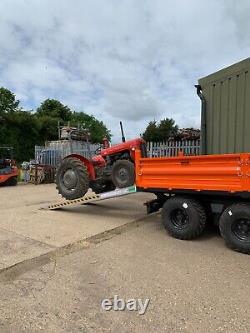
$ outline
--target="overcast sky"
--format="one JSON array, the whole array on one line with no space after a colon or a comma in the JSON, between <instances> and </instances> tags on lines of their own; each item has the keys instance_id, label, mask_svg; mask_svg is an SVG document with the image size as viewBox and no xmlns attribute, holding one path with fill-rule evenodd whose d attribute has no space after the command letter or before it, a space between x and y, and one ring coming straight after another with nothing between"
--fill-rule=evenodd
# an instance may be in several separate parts
<instances>
[{"instance_id":1,"label":"overcast sky","mask_svg":"<svg viewBox=\"0 0 250 333\"><path fill-rule=\"evenodd\" d=\"M115 142L120 138L119 129L119 120L123 121L127 137L134 137L142 132L149 120L173 117L180 127L200 127L200 102L196 94L194 87L198 79L226 66L248 57L250 53L250 0L202 0L47 0L0 0L0 85L8 88L15 92L24 108L35 109L45 98L55 98L68 105L74 110L87 112L104 121L113 134Z\"/></svg>"}]
</instances>

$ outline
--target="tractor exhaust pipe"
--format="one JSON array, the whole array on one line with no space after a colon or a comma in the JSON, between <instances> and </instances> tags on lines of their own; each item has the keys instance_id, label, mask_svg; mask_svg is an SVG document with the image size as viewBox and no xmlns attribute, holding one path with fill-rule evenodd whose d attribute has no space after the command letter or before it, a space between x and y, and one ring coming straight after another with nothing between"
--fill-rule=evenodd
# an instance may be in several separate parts
<instances>
[{"instance_id":1,"label":"tractor exhaust pipe","mask_svg":"<svg viewBox=\"0 0 250 333\"><path fill-rule=\"evenodd\" d=\"M122 137L122 142L126 142L125 136L124 133L122 121L120 121L120 125Z\"/></svg>"}]
</instances>

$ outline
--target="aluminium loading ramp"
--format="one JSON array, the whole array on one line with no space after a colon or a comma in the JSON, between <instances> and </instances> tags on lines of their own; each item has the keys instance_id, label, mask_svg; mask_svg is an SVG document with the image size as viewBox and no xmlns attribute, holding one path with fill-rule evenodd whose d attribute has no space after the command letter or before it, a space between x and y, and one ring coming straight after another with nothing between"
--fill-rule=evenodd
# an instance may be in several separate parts
<instances>
[{"instance_id":1,"label":"aluminium loading ramp","mask_svg":"<svg viewBox=\"0 0 250 333\"><path fill-rule=\"evenodd\" d=\"M136 186L134 185L129 187L114 190L109 192L105 192L100 194L95 194L95 193L87 195L84 196L84 197L72 200L63 200L63 201L52 204L51 204L44 209L54 210L61 209L67 207L77 206L103 200L122 196L134 193L136 193Z\"/></svg>"}]
</instances>

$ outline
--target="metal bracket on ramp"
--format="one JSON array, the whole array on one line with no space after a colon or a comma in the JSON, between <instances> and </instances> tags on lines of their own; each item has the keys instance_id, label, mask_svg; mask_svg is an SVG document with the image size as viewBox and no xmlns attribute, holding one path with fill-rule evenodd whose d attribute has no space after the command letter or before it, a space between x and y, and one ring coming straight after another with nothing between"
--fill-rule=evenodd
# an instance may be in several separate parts
<instances>
[{"instance_id":1,"label":"metal bracket on ramp","mask_svg":"<svg viewBox=\"0 0 250 333\"><path fill-rule=\"evenodd\" d=\"M81 198L72 200L66 200L56 203L50 205L45 208L45 209L54 210L61 209L61 208L74 206L83 205L89 203L103 200L122 196L137 192L136 191L136 186L134 185L132 186L120 189L115 189L114 191L106 192L99 194L95 194L95 193L87 195Z\"/></svg>"}]
</instances>

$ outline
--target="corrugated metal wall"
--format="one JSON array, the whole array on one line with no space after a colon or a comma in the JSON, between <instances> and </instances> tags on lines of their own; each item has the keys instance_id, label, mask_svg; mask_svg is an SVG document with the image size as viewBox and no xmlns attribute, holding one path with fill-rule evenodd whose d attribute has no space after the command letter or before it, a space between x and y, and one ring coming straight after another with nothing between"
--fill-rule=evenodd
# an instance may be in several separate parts
<instances>
[{"instance_id":1,"label":"corrugated metal wall","mask_svg":"<svg viewBox=\"0 0 250 333\"><path fill-rule=\"evenodd\" d=\"M199 80L199 83L206 100L206 151L208 154L229 153L250 152L250 58L245 60Z\"/></svg>"}]
</instances>

